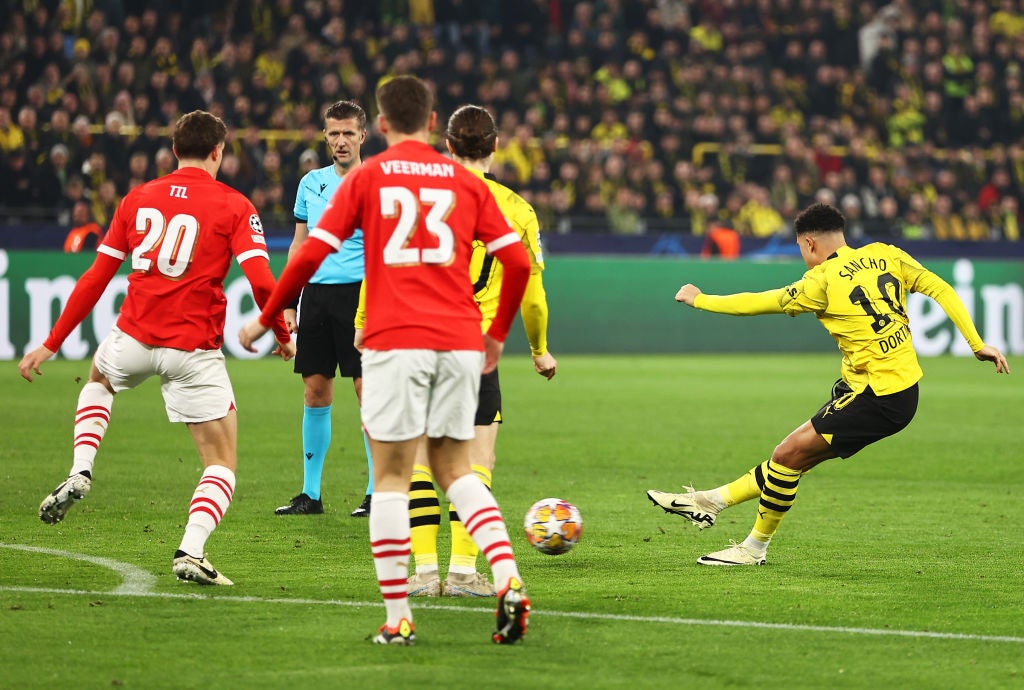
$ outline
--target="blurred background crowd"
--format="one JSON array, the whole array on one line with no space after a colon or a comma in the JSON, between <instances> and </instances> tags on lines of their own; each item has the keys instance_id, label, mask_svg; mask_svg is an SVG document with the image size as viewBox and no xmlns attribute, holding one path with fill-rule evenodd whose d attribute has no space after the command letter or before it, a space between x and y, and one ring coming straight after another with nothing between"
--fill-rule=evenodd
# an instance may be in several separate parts
<instances>
[{"instance_id":1,"label":"blurred background crowd","mask_svg":"<svg viewBox=\"0 0 1024 690\"><path fill-rule=\"evenodd\" d=\"M415 73L435 85L440 123L461 103L486 105L499 121L500 143L493 174L534 203L545 232L705 233L718 224L759 238L787 232L795 212L814 199L834 203L846 213L853 236L918 239L1019 240L1024 169L1024 17L1020 0L896 0L892 2L821 0L190 0L176 2L119 0L0 0L0 219L7 223L105 224L128 189L175 168L167 130L179 115L201 107L223 117L231 131L220 179L250 196L269 228L291 228L293 195L302 173L329 163L319 119L326 104L352 98L374 115L373 90L390 74ZM374 131L364 147L364 158L384 148L383 139Z\"/></svg>"}]
</instances>

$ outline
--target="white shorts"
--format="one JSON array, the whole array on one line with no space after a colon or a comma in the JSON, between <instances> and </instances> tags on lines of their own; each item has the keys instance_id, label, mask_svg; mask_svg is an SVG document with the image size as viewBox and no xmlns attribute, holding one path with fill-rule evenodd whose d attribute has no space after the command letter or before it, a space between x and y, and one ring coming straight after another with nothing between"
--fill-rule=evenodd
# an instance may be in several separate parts
<instances>
[{"instance_id":1,"label":"white shorts","mask_svg":"<svg viewBox=\"0 0 1024 690\"><path fill-rule=\"evenodd\" d=\"M168 418L171 422L199 423L224 418L235 405L233 391L226 367L224 355L220 349L187 351L146 345L116 328L99 345L94 358L95 366L109 382L115 392L134 388L155 374L161 378L161 389Z\"/></svg>"},{"instance_id":2,"label":"white shorts","mask_svg":"<svg viewBox=\"0 0 1024 690\"><path fill-rule=\"evenodd\" d=\"M405 349L380 351L364 350L362 357L363 378L362 397L362 420L369 436L377 441L406 441L425 434L432 438L446 437L458 440L468 440L474 438L474 425L484 353L480 351L438 351L423 349Z\"/></svg>"}]
</instances>

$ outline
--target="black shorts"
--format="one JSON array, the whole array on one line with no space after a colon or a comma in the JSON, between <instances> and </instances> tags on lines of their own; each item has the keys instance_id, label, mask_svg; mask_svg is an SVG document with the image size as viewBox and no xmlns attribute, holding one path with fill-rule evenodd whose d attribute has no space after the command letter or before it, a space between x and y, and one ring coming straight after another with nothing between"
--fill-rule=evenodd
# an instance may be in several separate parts
<instances>
[{"instance_id":1,"label":"black shorts","mask_svg":"<svg viewBox=\"0 0 1024 690\"><path fill-rule=\"evenodd\" d=\"M844 381L839 380L833 386L831 399L810 420L815 430L829 442L834 452L841 458L850 457L871 443L893 435L907 426L914 417L918 405L919 389L917 384L899 392L878 397L869 387L856 395Z\"/></svg>"},{"instance_id":2,"label":"black shorts","mask_svg":"<svg viewBox=\"0 0 1024 690\"><path fill-rule=\"evenodd\" d=\"M501 423L501 395L498 371L496 368L493 372L481 376L479 400L475 418L474 426L485 426L495 423Z\"/></svg>"},{"instance_id":3,"label":"black shorts","mask_svg":"<svg viewBox=\"0 0 1024 690\"><path fill-rule=\"evenodd\" d=\"M299 306L299 321L294 371L305 376L319 374L329 378L334 378L338 369L342 377L361 378L361 356L353 345L355 329L354 320L358 305L360 283L342 284L308 284L303 288Z\"/></svg>"}]
</instances>

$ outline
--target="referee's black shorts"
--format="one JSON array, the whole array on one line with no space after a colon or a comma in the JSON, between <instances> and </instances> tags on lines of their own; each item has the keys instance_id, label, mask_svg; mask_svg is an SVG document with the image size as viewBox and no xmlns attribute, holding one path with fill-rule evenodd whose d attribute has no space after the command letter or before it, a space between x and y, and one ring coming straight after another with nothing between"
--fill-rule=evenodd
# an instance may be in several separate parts
<instances>
[{"instance_id":1,"label":"referee's black shorts","mask_svg":"<svg viewBox=\"0 0 1024 690\"><path fill-rule=\"evenodd\" d=\"M850 457L871 443L893 435L907 426L914 417L918 405L919 389L917 384L899 392L878 397L869 386L859 393L854 393L844 381L840 380L833 385L831 400L820 408L810 421L815 430L829 442L834 452L841 458Z\"/></svg>"},{"instance_id":2,"label":"referee's black shorts","mask_svg":"<svg viewBox=\"0 0 1024 690\"><path fill-rule=\"evenodd\" d=\"M475 417L474 426L487 426L493 423L501 423L501 395L498 368L490 373L481 375L481 379L478 406Z\"/></svg>"},{"instance_id":3,"label":"referee's black shorts","mask_svg":"<svg viewBox=\"0 0 1024 690\"><path fill-rule=\"evenodd\" d=\"M297 350L294 362L294 371L304 376L319 374L333 379L339 370L342 377L361 378L361 356L353 345L355 329L354 320L358 305L360 286L359 282L342 284L309 284L304 287L301 296L298 315Z\"/></svg>"}]
</instances>

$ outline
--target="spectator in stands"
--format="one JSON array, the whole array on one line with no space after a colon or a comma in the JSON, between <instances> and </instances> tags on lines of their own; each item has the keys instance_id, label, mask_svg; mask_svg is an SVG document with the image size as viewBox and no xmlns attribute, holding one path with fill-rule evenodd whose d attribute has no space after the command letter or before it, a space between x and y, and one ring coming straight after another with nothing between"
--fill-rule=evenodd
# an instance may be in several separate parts
<instances>
[{"instance_id":1,"label":"spectator in stands","mask_svg":"<svg viewBox=\"0 0 1024 690\"><path fill-rule=\"evenodd\" d=\"M105 158L105 169L109 177L116 180L120 189L125 184L129 155L126 137L121 133L126 121L124 117L119 111L110 111L105 118L103 132L97 137L96 146Z\"/></svg>"},{"instance_id":2,"label":"spectator in stands","mask_svg":"<svg viewBox=\"0 0 1024 690\"><path fill-rule=\"evenodd\" d=\"M228 185L247 196L249 196L254 184L251 177L242 169L240 159L236 154L231 153L227 153L224 157L218 176L218 180Z\"/></svg>"},{"instance_id":3,"label":"spectator in stands","mask_svg":"<svg viewBox=\"0 0 1024 690\"><path fill-rule=\"evenodd\" d=\"M1005 196L1000 199L998 207L990 210L991 222L998 238L1010 241L1019 241L1021 237L1021 219L1019 203L1017 198L1013 196Z\"/></svg>"},{"instance_id":4,"label":"spectator in stands","mask_svg":"<svg viewBox=\"0 0 1024 690\"><path fill-rule=\"evenodd\" d=\"M898 201L892 196L885 196L878 200L878 215L870 220L866 225L868 236L877 241L889 241L902 235L902 229Z\"/></svg>"},{"instance_id":5,"label":"spectator in stands","mask_svg":"<svg viewBox=\"0 0 1024 690\"><path fill-rule=\"evenodd\" d=\"M748 201L741 207L736 221L743 224L744 231L755 237L768 237L786 231L786 224L780 213L771 205L768 190L764 187L754 184L747 185L748 193Z\"/></svg>"},{"instance_id":6,"label":"spectator in stands","mask_svg":"<svg viewBox=\"0 0 1024 690\"><path fill-rule=\"evenodd\" d=\"M615 234L626 235L642 234L644 230L640 211L641 195L628 187L623 186L616 189L612 198L606 208L606 215L610 231Z\"/></svg>"},{"instance_id":7,"label":"spectator in stands","mask_svg":"<svg viewBox=\"0 0 1024 690\"><path fill-rule=\"evenodd\" d=\"M139 152L144 153L148 159L153 160L158 150L163 147L168 143L168 139L161 135L161 124L155 119L150 118L146 120L141 133L132 140L128 147L129 156Z\"/></svg>"},{"instance_id":8,"label":"spectator in stands","mask_svg":"<svg viewBox=\"0 0 1024 690\"><path fill-rule=\"evenodd\" d=\"M785 220L792 220L801 207L798 203L798 195L789 165L779 164L773 170L771 183L769 189L769 202L780 214Z\"/></svg>"},{"instance_id":9,"label":"spectator in stands","mask_svg":"<svg viewBox=\"0 0 1024 690\"><path fill-rule=\"evenodd\" d=\"M58 224L62 225L66 225L70 222L72 210L77 203L84 202L88 205L90 196L81 175L74 173L69 176L64 192L64 195L56 207L56 219Z\"/></svg>"},{"instance_id":10,"label":"spectator in stands","mask_svg":"<svg viewBox=\"0 0 1024 690\"><path fill-rule=\"evenodd\" d=\"M22 133L23 141L19 148L24 151L29 163L33 167L44 159L46 154L42 149L41 138L41 133L38 127L37 109L27 105L20 108L17 115L17 124Z\"/></svg>"},{"instance_id":11,"label":"spectator in stands","mask_svg":"<svg viewBox=\"0 0 1024 690\"><path fill-rule=\"evenodd\" d=\"M64 241L64 252L69 253L76 253L93 249L101 242L105 230L92 218L90 204L84 200L75 203L72 209L70 220L71 228Z\"/></svg>"},{"instance_id":12,"label":"spectator in stands","mask_svg":"<svg viewBox=\"0 0 1024 690\"><path fill-rule=\"evenodd\" d=\"M969 201L963 205L961 211L967 239L979 241L992 239L994 234L987 220L983 215L978 205L975 201Z\"/></svg>"},{"instance_id":13,"label":"spectator in stands","mask_svg":"<svg viewBox=\"0 0 1024 690\"><path fill-rule=\"evenodd\" d=\"M24 150L25 140L24 134L20 127L12 121L10 108L6 107L0 106L0 154L8 155L15 150Z\"/></svg>"},{"instance_id":14,"label":"spectator in stands","mask_svg":"<svg viewBox=\"0 0 1024 690\"><path fill-rule=\"evenodd\" d=\"M106 179L100 185L92 201L91 208L91 213L94 220L105 228L108 226L121 199L116 184L113 179Z\"/></svg>"},{"instance_id":15,"label":"spectator in stands","mask_svg":"<svg viewBox=\"0 0 1024 690\"><path fill-rule=\"evenodd\" d=\"M125 192L130 191L140 184L144 183L154 178L153 169L149 156L144 152L140 150L131 154L129 158L127 182Z\"/></svg>"},{"instance_id":16,"label":"spectator in stands","mask_svg":"<svg viewBox=\"0 0 1024 690\"><path fill-rule=\"evenodd\" d=\"M62 144L54 144L49 153L47 160L37 169L33 183L35 193L32 199L34 204L47 208L57 208L64 196L70 173L69 150Z\"/></svg>"},{"instance_id":17,"label":"spectator in stands","mask_svg":"<svg viewBox=\"0 0 1024 690\"><path fill-rule=\"evenodd\" d=\"M6 125L0 113L0 148L26 148L28 166L42 165L57 142L68 147L74 169L96 148L109 111L119 112L125 125L143 122L158 129L192 103L202 102L251 135L228 145L243 172L260 170L266 146L258 129L270 126L302 132L305 119L322 105L324 83L339 97L366 94L385 74L419 71L440 83L441 106L480 96L495 108L506 142L523 137L525 153L515 161L522 189L538 188L533 173L545 164L554 171L570 161L584 180L612 156L655 161L666 171L701 158L693 144L708 142L723 147L695 167L707 189L726 199L738 192L740 206L750 201L747 181L769 188L776 164L786 164L800 206L825 185L840 199L856 188L866 217L876 216L879 193L895 194L903 209L910 195L896 188L901 166L911 171L913 192L951 171L957 178L952 210L976 199L998 164L962 160L956 147L998 147L1024 137L1024 48L1020 2L969 3L949 18L921 3L826 3L817 14L796 3L741 2L728 5L649 0L635 3L571 2L562 19L536 12L542 1L496 12L463 4L459 14L435 3L435 26L410 27L408 10L393 12L353 3L260 3L227 19L216 2L186 18L173 4L139 5L63 25L45 2L29 14L14 8L0 40L0 109L35 120L25 144L5 144ZM809 158L827 137L837 149L849 149L837 179ZM305 144L287 136L279 147L282 174L294 179ZM655 214L661 187L635 171L630 182L644 197L645 214ZM121 133L131 152L144 146L151 159L164 143L156 133L135 137ZM880 141L921 150L920 161L891 162ZM786 146L778 160L748 154L740 142ZM72 139L52 140L53 112L72 122ZM571 202L580 210L587 193L552 195L552 208ZM870 165L883 167L883 186L868 181ZM688 187L679 188L673 205L682 212ZM603 179L607 204L620 184ZM1001 204L992 201L982 215L990 223ZM124 174L125 167L108 160L108 175ZM383 144L373 136L364 147L368 156ZM384 37L375 55L366 36ZM915 172L922 168L931 179L923 185ZM874 185L874 200L860 193ZM64 46L77 51L69 62ZM773 190L773 200L791 197Z\"/></svg>"},{"instance_id":18,"label":"spectator in stands","mask_svg":"<svg viewBox=\"0 0 1024 690\"><path fill-rule=\"evenodd\" d=\"M961 240L966 239L966 230L960 217L953 209L953 202L950 196L943 194L939 194L934 201L930 218L930 224L932 228L934 238L942 240Z\"/></svg>"},{"instance_id":19,"label":"spectator in stands","mask_svg":"<svg viewBox=\"0 0 1024 690\"><path fill-rule=\"evenodd\" d=\"M163 146L156 151L154 157L155 173L156 177L161 177L172 172L176 169L176 161L170 148Z\"/></svg>"},{"instance_id":20,"label":"spectator in stands","mask_svg":"<svg viewBox=\"0 0 1024 690\"><path fill-rule=\"evenodd\" d=\"M6 157L0 158L0 179L6 180L4 184L0 185L0 205L21 212L31 208L34 194L32 182L34 170L24 149L20 148L8 151Z\"/></svg>"},{"instance_id":21,"label":"spectator in stands","mask_svg":"<svg viewBox=\"0 0 1024 690\"><path fill-rule=\"evenodd\" d=\"M859 196L853 193L847 193L840 200L840 204L843 214L846 218L846 233L849 238L859 240L865 236L865 226L863 221L862 204Z\"/></svg>"},{"instance_id":22,"label":"spectator in stands","mask_svg":"<svg viewBox=\"0 0 1024 690\"><path fill-rule=\"evenodd\" d=\"M79 143L70 128L70 118L68 112L63 107L57 107L51 113L48 125L43 126L40 141L41 145L48 151L52 151L53 146L60 144L68 150L69 164L73 167L79 168L82 161Z\"/></svg>"},{"instance_id":23,"label":"spectator in stands","mask_svg":"<svg viewBox=\"0 0 1024 690\"><path fill-rule=\"evenodd\" d=\"M989 180L980 190L977 196L977 204L981 213L985 214L989 213L990 208L994 206L998 207L1000 200L1011 193L1011 182L1009 173L1006 168L1000 167L994 170Z\"/></svg>"},{"instance_id":24,"label":"spectator in stands","mask_svg":"<svg viewBox=\"0 0 1024 690\"><path fill-rule=\"evenodd\" d=\"M868 177L859 193L865 217L872 220L878 217L881 212L881 199L893 195L888 180L887 171L883 165L875 164L868 170Z\"/></svg>"}]
</instances>

